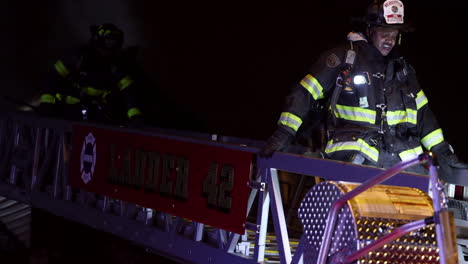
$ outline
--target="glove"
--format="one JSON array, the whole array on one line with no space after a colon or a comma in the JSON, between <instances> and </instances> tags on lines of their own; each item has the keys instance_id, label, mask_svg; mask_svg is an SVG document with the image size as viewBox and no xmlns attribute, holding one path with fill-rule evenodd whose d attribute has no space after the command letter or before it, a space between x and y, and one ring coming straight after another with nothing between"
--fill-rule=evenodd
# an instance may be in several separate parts
<instances>
[{"instance_id":1,"label":"glove","mask_svg":"<svg viewBox=\"0 0 468 264\"><path fill-rule=\"evenodd\" d=\"M440 173L444 179L447 177L443 175L451 175L457 170L464 169L468 169L468 164L465 163L459 160L457 156L452 152L451 148L447 142L443 142L430 149L435 154L437 162L440 168Z\"/></svg>"},{"instance_id":2,"label":"glove","mask_svg":"<svg viewBox=\"0 0 468 264\"><path fill-rule=\"evenodd\" d=\"M274 152L279 151L286 149L289 145L293 138L293 135L283 128L279 127L278 128L275 132L274 132L272 136L269 137L266 144L258 153L259 156L265 158L270 158L273 154Z\"/></svg>"},{"instance_id":3,"label":"glove","mask_svg":"<svg viewBox=\"0 0 468 264\"><path fill-rule=\"evenodd\" d=\"M436 156L437 161L440 166L448 166L453 168L462 169L468 169L468 164L465 163L459 160L457 156L453 153L448 143L446 142L442 142L431 149L431 150Z\"/></svg>"}]
</instances>

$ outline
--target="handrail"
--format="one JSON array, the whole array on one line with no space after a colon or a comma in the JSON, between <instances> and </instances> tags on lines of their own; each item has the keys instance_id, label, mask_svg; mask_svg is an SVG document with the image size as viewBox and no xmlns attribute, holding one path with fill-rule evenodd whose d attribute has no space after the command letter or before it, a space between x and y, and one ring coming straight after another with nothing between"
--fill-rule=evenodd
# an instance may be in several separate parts
<instances>
[{"instance_id":1,"label":"handrail","mask_svg":"<svg viewBox=\"0 0 468 264\"><path fill-rule=\"evenodd\" d=\"M436 224L436 229L437 243L439 250L440 264L450 263L446 258L446 248L447 244L445 240L446 236L444 228L448 226L447 219L441 216L441 211L447 209L446 204L442 205L441 195L443 197L443 189L438 179L437 167L432 163L433 157L433 153L425 153L414 159L400 163L358 186L338 199L334 201L328 214L324 233L317 260L317 264L326 264L330 249L330 245L339 211L348 201L372 187L392 177L402 170L415 165L425 163L429 163L430 169L430 182L432 187L433 207L435 212L434 216L424 219L411 222L400 227L363 248L345 257L341 263L351 263L370 252L381 247L381 246L398 238L409 232L434 223Z\"/></svg>"}]
</instances>

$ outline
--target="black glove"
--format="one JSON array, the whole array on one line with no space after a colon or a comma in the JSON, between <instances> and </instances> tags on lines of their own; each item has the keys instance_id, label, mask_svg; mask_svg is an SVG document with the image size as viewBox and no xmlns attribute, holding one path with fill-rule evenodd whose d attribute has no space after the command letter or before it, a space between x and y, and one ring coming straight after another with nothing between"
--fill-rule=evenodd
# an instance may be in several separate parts
<instances>
[{"instance_id":1,"label":"black glove","mask_svg":"<svg viewBox=\"0 0 468 264\"><path fill-rule=\"evenodd\" d=\"M452 152L448 143L447 142L443 142L430 149L435 154L436 160L440 168L440 173L444 179L447 177L443 175L449 175L453 174L455 170L462 169L468 169L468 164L465 163L459 160L457 156Z\"/></svg>"},{"instance_id":2,"label":"black glove","mask_svg":"<svg viewBox=\"0 0 468 264\"><path fill-rule=\"evenodd\" d=\"M278 127L278 129L274 132L272 136L269 137L266 144L258 153L259 156L264 158L268 158L272 156L274 152L279 151L286 149L292 140L293 139L293 135L283 128L282 127Z\"/></svg>"}]
</instances>

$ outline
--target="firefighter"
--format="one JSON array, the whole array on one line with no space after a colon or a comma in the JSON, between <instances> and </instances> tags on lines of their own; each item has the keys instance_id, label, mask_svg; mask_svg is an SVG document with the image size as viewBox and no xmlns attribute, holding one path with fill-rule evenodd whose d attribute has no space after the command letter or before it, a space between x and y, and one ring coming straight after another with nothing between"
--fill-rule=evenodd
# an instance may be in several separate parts
<instances>
[{"instance_id":1,"label":"firefighter","mask_svg":"<svg viewBox=\"0 0 468 264\"><path fill-rule=\"evenodd\" d=\"M398 52L396 48L402 33L412 30L404 18L404 4L399 0L377 0L369 5L365 19L365 32L352 32L347 35L347 42L323 53L288 97L278 122L278 127L258 154L263 157L269 157L276 151L284 151L296 135L307 115L317 102L325 99L329 110L326 119L327 140L323 153L326 158L384 168L388 168L399 162L415 158L426 149L435 153L439 160L442 169L467 168L466 164L460 162L448 143L444 139L444 135L429 107L428 99L419 84L413 68ZM415 167L408 169L414 172L425 173L424 167Z\"/></svg>"},{"instance_id":2,"label":"firefighter","mask_svg":"<svg viewBox=\"0 0 468 264\"><path fill-rule=\"evenodd\" d=\"M49 115L53 115L60 118L76 120L85 120L120 125L138 126L142 124L142 115L137 98L138 90L140 86L137 69L132 57L127 50L122 49L124 38L124 32L114 25L106 23L98 26L94 25L90 27L91 37L89 43L70 58L66 57L57 60L48 79L47 84L40 98L39 112Z\"/></svg>"}]
</instances>

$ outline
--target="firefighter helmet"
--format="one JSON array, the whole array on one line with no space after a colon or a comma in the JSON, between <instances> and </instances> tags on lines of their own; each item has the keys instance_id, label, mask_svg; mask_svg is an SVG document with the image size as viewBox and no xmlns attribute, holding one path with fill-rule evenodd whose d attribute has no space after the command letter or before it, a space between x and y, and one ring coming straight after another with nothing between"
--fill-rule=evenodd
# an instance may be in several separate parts
<instances>
[{"instance_id":1,"label":"firefighter helmet","mask_svg":"<svg viewBox=\"0 0 468 264\"><path fill-rule=\"evenodd\" d=\"M404 22L404 5L402 1L398 0L374 0L368 7L366 17L365 19L368 26L374 26L391 27L400 29L406 31L408 25Z\"/></svg>"},{"instance_id":2,"label":"firefighter helmet","mask_svg":"<svg viewBox=\"0 0 468 264\"><path fill-rule=\"evenodd\" d=\"M123 31L113 24L109 23L105 23L98 26L94 25L90 26L91 36L91 44L97 47L109 49L118 49L122 47L124 36Z\"/></svg>"}]
</instances>

